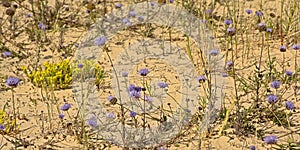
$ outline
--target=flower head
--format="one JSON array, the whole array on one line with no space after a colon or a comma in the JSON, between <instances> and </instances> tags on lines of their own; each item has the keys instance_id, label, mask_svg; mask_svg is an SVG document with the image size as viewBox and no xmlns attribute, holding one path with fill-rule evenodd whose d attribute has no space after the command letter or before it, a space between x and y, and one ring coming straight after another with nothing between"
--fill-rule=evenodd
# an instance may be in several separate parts
<instances>
[{"instance_id":1,"label":"flower head","mask_svg":"<svg viewBox=\"0 0 300 150\"><path fill-rule=\"evenodd\" d=\"M285 105L288 110L292 110L295 109L294 103L290 101L287 101L285 104Z\"/></svg>"},{"instance_id":2,"label":"flower head","mask_svg":"<svg viewBox=\"0 0 300 150\"><path fill-rule=\"evenodd\" d=\"M286 76L292 77L293 76L293 72L292 71L286 70L286 73L285 71Z\"/></svg>"},{"instance_id":3,"label":"flower head","mask_svg":"<svg viewBox=\"0 0 300 150\"><path fill-rule=\"evenodd\" d=\"M47 26L48 25L46 25L41 22L39 22L38 27L39 28L42 30L46 30Z\"/></svg>"},{"instance_id":4,"label":"flower head","mask_svg":"<svg viewBox=\"0 0 300 150\"><path fill-rule=\"evenodd\" d=\"M286 52L286 48L287 50L286 46L282 45L280 48L280 52Z\"/></svg>"},{"instance_id":5,"label":"flower head","mask_svg":"<svg viewBox=\"0 0 300 150\"><path fill-rule=\"evenodd\" d=\"M263 12L261 11L255 11L255 15L259 17L263 16Z\"/></svg>"},{"instance_id":6,"label":"flower head","mask_svg":"<svg viewBox=\"0 0 300 150\"><path fill-rule=\"evenodd\" d=\"M130 117L134 117L138 114L136 112L132 111L130 111L130 115L129 113Z\"/></svg>"},{"instance_id":7,"label":"flower head","mask_svg":"<svg viewBox=\"0 0 300 150\"><path fill-rule=\"evenodd\" d=\"M2 53L2 56L6 58L7 57L11 57L12 53L8 51L6 51Z\"/></svg>"},{"instance_id":8,"label":"flower head","mask_svg":"<svg viewBox=\"0 0 300 150\"><path fill-rule=\"evenodd\" d=\"M235 29L232 27L227 28L227 31L226 31L229 36L231 36L235 35Z\"/></svg>"},{"instance_id":9,"label":"flower head","mask_svg":"<svg viewBox=\"0 0 300 150\"><path fill-rule=\"evenodd\" d=\"M152 2L151 0L150 5L153 7L155 4L155 2Z\"/></svg>"},{"instance_id":10,"label":"flower head","mask_svg":"<svg viewBox=\"0 0 300 150\"><path fill-rule=\"evenodd\" d=\"M124 18L122 22L127 26L130 26L131 24L130 19L128 18Z\"/></svg>"},{"instance_id":11,"label":"flower head","mask_svg":"<svg viewBox=\"0 0 300 150\"><path fill-rule=\"evenodd\" d=\"M228 77L228 73L221 73L222 77Z\"/></svg>"},{"instance_id":12,"label":"flower head","mask_svg":"<svg viewBox=\"0 0 300 150\"><path fill-rule=\"evenodd\" d=\"M129 16L134 17L136 17L136 13L134 11L130 11L129 14Z\"/></svg>"},{"instance_id":13,"label":"flower head","mask_svg":"<svg viewBox=\"0 0 300 150\"><path fill-rule=\"evenodd\" d=\"M170 0L170 3L174 3L174 0Z\"/></svg>"},{"instance_id":14,"label":"flower head","mask_svg":"<svg viewBox=\"0 0 300 150\"><path fill-rule=\"evenodd\" d=\"M64 103L66 104L62 105L60 109L63 111L66 111L70 109L71 108L71 104L67 103Z\"/></svg>"},{"instance_id":15,"label":"flower head","mask_svg":"<svg viewBox=\"0 0 300 150\"><path fill-rule=\"evenodd\" d=\"M280 83L281 85L280 81L276 80L272 82L271 81L270 87L277 89L280 88Z\"/></svg>"},{"instance_id":16,"label":"flower head","mask_svg":"<svg viewBox=\"0 0 300 150\"><path fill-rule=\"evenodd\" d=\"M92 127L94 127L98 126L98 122L97 121L96 116L93 115L90 119L86 120L86 124Z\"/></svg>"},{"instance_id":17,"label":"flower head","mask_svg":"<svg viewBox=\"0 0 300 150\"><path fill-rule=\"evenodd\" d=\"M252 12L252 10L248 9L247 9L244 11L248 14L251 14Z\"/></svg>"},{"instance_id":18,"label":"flower head","mask_svg":"<svg viewBox=\"0 0 300 150\"><path fill-rule=\"evenodd\" d=\"M228 19L223 22L227 25L228 25L232 24L232 20Z\"/></svg>"},{"instance_id":19,"label":"flower head","mask_svg":"<svg viewBox=\"0 0 300 150\"><path fill-rule=\"evenodd\" d=\"M158 82L157 84L159 88L164 88L168 87L168 84L165 82Z\"/></svg>"},{"instance_id":20,"label":"flower head","mask_svg":"<svg viewBox=\"0 0 300 150\"><path fill-rule=\"evenodd\" d=\"M264 137L264 143L269 144L276 144L278 140L278 137L276 136L268 136Z\"/></svg>"},{"instance_id":21,"label":"flower head","mask_svg":"<svg viewBox=\"0 0 300 150\"><path fill-rule=\"evenodd\" d=\"M107 39L105 36L100 36L102 37L97 37L94 41L94 45L98 46L102 46L106 43Z\"/></svg>"},{"instance_id":22,"label":"flower head","mask_svg":"<svg viewBox=\"0 0 300 150\"><path fill-rule=\"evenodd\" d=\"M268 102L272 104L272 103L276 103L278 101L278 97L276 95L272 94L268 95Z\"/></svg>"},{"instance_id":23,"label":"flower head","mask_svg":"<svg viewBox=\"0 0 300 150\"><path fill-rule=\"evenodd\" d=\"M114 113L113 112L109 112L106 114L106 118L110 119L114 119L116 117Z\"/></svg>"},{"instance_id":24,"label":"flower head","mask_svg":"<svg viewBox=\"0 0 300 150\"><path fill-rule=\"evenodd\" d=\"M147 68L143 68L145 69L140 69L139 71L139 75L144 76L146 76L149 72Z\"/></svg>"},{"instance_id":25,"label":"flower head","mask_svg":"<svg viewBox=\"0 0 300 150\"><path fill-rule=\"evenodd\" d=\"M14 77L9 77L6 81L6 85L8 86L15 87L19 84L20 80L18 78Z\"/></svg>"},{"instance_id":26,"label":"flower head","mask_svg":"<svg viewBox=\"0 0 300 150\"><path fill-rule=\"evenodd\" d=\"M153 101L152 97L148 96L145 96L145 100L151 103L152 101L153 103Z\"/></svg>"},{"instance_id":27,"label":"flower head","mask_svg":"<svg viewBox=\"0 0 300 150\"><path fill-rule=\"evenodd\" d=\"M291 47L295 50L299 50L300 49L300 45L299 44L295 44Z\"/></svg>"},{"instance_id":28,"label":"flower head","mask_svg":"<svg viewBox=\"0 0 300 150\"><path fill-rule=\"evenodd\" d=\"M232 61L228 61L226 64L226 68L229 70L231 70L233 66L233 62Z\"/></svg>"},{"instance_id":29,"label":"flower head","mask_svg":"<svg viewBox=\"0 0 300 150\"><path fill-rule=\"evenodd\" d=\"M0 131L3 131L5 128L6 127L2 124L0 124Z\"/></svg>"},{"instance_id":30,"label":"flower head","mask_svg":"<svg viewBox=\"0 0 300 150\"><path fill-rule=\"evenodd\" d=\"M206 79L207 78L203 75L197 77L198 82L204 82Z\"/></svg>"},{"instance_id":31,"label":"flower head","mask_svg":"<svg viewBox=\"0 0 300 150\"><path fill-rule=\"evenodd\" d=\"M214 56L218 55L219 54L219 50L215 49L209 51L209 55Z\"/></svg>"},{"instance_id":32,"label":"flower head","mask_svg":"<svg viewBox=\"0 0 300 150\"><path fill-rule=\"evenodd\" d=\"M78 68L83 68L83 64L81 63L79 63L78 66Z\"/></svg>"},{"instance_id":33,"label":"flower head","mask_svg":"<svg viewBox=\"0 0 300 150\"><path fill-rule=\"evenodd\" d=\"M129 96L133 98L140 98L141 96L140 92L139 92L135 90L129 92Z\"/></svg>"},{"instance_id":34,"label":"flower head","mask_svg":"<svg viewBox=\"0 0 300 150\"><path fill-rule=\"evenodd\" d=\"M266 29L266 24L264 23L258 23L257 25L257 29L260 31L265 31Z\"/></svg>"},{"instance_id":35,"label":"flower head","mask_svg":"<svg viewBox=\"0 0 300 150\"><path fill-rule=\"evenodd\" d=\"M123 71L122 73L122 77L128 77L128 72L127 71Z\"/></svg>"},{"instance_id":36,"label":"flower head","mask_svg":"<svg viewBox=\"0 0 300 150\"><path fill-rule=\"evenodd\" d=\"M144 16L139 16L138 19L138 21L142 22L143 20L144 22Z\"/></svg>"},{"instance_id":37,"label":"flower head","mask_svg":"<svg viewBox=\"0 0 300 150\"><path fill-rule=\"evenodd\" d=\"M63 114L59 114L59 118L62 119L66 116Z\"/></svg>"},{"instance_id":38,"label":"flower head","mask_svg":"<svg viewBox=\"0 0 300 150\"><path fill-rule=\"evenodd\" d=\"M120 3L116 3L115 6L117 8L121 8L122 6L122 4Z\"/></svg>"},{"instance_id":39,"label":"flower head","mask_svg":"<svg viewBox=\"0 0 300 150\"><path fill-rule=\"evenodd\" d=\"M251 145L249 148L251 150L256 150L256 146Z\"/></svg>"},{"instance_id":40,"label":"flower head","mask_svg":"<svg viewBox=\"0 0 300 150\"><path fill-rule=\"evenodd\" d=\"M212 11L213 13L212 9L209 9L205 10L205 13L209 15L212 15Z\"/></svg>"},{"instance_id":41,"label":"flower head","mask_svg":"<svg viewBox=\"0 0 300 150\"><path fill-rule=\"evenodd\" d=\"M271 33L272 31L272 29L270 28L266 28L266 32Z\"/></svg>"}]
</instances>

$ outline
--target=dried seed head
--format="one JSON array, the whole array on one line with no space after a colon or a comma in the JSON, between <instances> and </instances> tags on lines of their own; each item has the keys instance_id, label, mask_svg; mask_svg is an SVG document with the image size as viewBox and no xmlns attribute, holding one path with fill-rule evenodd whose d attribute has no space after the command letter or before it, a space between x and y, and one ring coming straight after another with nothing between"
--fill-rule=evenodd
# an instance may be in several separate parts
<instances>
[{"instance_id":1,"label":"dried seed head","mask_svg":"<svg viewBox=\"0 0 300 150\"><path fill-rule=\"evenodd\" d=\"M9 8L6 10L6 14L10 16L13 16L15 14L15 10L13 8Z\"/></svg>"}]
</instances>

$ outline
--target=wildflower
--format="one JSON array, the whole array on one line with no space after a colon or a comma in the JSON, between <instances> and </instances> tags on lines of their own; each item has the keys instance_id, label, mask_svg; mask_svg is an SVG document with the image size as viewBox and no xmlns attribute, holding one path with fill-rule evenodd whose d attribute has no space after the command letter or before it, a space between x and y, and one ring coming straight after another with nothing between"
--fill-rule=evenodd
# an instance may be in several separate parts
<instances>
[{"instance_id":1,"label":"wildflower","mask_svg":"<svg viewBox=\"0 0 300 150\"><path fill-rule=\"evenodd\" d=\"M102 37L97 37L94 41L94 45L98 46L102 46L106 43L107 39L105 36L100 36Z\"/></svg>"},{"instance_id":2,"label":"wildflower","mask_svg":"<svg viewBox=\"0 0 300 150\"><path fill-rule=\"evenodd\" d=\"M149 72L147 68L143 68L145 69L141 69L140 68L139 73L141 76L146 76Z\"/></svg>"},{"instance_id":3,"label":"wildflower","mask_svg":"<svg viewBox=\"0 0 300 150\"><path fill-rule=\"evenodd\" d=\"M116 3L115 6L117 8L121 8L122 6L122 4L120 3Z\"/></svg>"},{"instance_id":4,"label":"wildflower","mask_svg":"<svg viewBox=\"0 0 300 150\"><path fill-rule=\"evenodd\" d=\"M145 96L145 100L149 102L153 102L153 101L152 97L148 96Z\"/></svg>"},{"instance_id":5,"label":"wildflower","mask_svg":"<svg viewBox=\"0 0 300 150\"><path fill-rule=\"evenodd\" d=\"M126 26L130 26L131 24L131 23L129 19L130 18L125 18L124 17L123 22Z\"/></svg>"},{"instance_id":6,"label":"wildflower","mask_svg":"<svg viewBox=\"0 0 300 150\"><path fill-rule=\"evenodd\" d=\"M118 98L116 98L111 95L108 97L108 101L114 105L115 103L116 105L117 99Z\"/></svg>"},{"instance_id":7,"label":"wildflower","mask_svg":"<svg viewBox=\"0 0 300 150\"><path fill-rule=\"evenodd\" d=\"M153 7L155 4L155 2L152 2L151 0L150 5Z\"/></svg>"},{"instance_id":8,"label":"wildflower","mask_svg":"<svg viewBox=\"0 0 300 150\"><path fill-rule=\"evenodd\" d=\"M114 113L112 112L108 112L106 115L107 118L110 119L114 119L116 117Z\"/></svg>"},{"instance_id":9,"label":"wildflower","mask_svg":"<svg viewBox=\"0 0 300 150\"><path fill-rule=\"evenodd\" d=\"M270 87L277 89L280 88L280 81L274 80L276 81L271 82Z\"/></svg>"},{"instance_id":10,"label":"wildflower","mask_svg":"<svg viewBox=\"0 0 300 150\"><path fill-rule=\"evenodd\" d=\"M198 82L204 82L206 79L207 78L203 75L197 77Z\"/></svg>"},{"instance_id":11,"label":"wildflower","mask_svg":"<svg viewBox=\"0 0 300 150\"><path fill-rule=\"evenodd\" d=\"M167 148L161 147L159 148L157 149L159 150L167 150Z\"/></svg>"},{"instance_id":12,"label":"wildflower","mask_svg":"<svg viewBox=\"0 0 300 150\"><path fill-rule=\"evenodd\" d=\"M293 72L288 70L286 70L285 74L290 77L294 76L293 75Z\"/></svg>"},{"instance_id":13,"label":"wildflower","mask_svg":"<svg viewBox=\"0 0 300 150\"><path fill-rule=\"evenodd\" d=\"M249 148L251 150L256 150L256 146L251 145Z\"/></svg>"},{"instance_id":14,"label":"wildflower","mask_svg":"<svg viewBox=\"0 0 300 150\"><path fill-rule=\"evenodd\" d=\"M272 31L272 29L270 28L266 28L266 32L271 33Z\"/></svg>"},{"instance_id":15,"label":"wildflower","mask_svg":"<svg viewBox=\"0 0 300 150\"><path fill-rule=\"evenodd\" d=\"M232 61L228 61L226 64L226 68L229 70L231 70L233 66L233 62Z\"/></svg>"},{"instance_id":16,"label":"wildflower","mask_svg":"<svg viewBox=\"0 0 300 150\"><path fill-rule=\"evenodd\" d=\"M63 114L59 114L59 118L62 119L66 116Z\"/></svg>"},{"instance_id":17,"label":"wildflower","mask_svg":"<svg viewBox=\"0 0 300 150\"><path fill-rule=\"evenodd\" d=\"M80 44L76 43L73 45L77 48L80 46L78 45Z\"/></svg>"},{"instance_id":18,"label":"wildflower","mask_svg":"<svg viewBox=\"0 0 300 150\"><path fill-rule=\"evenodd\" d=\"M39 22L38 27L39 28L42 30L46 30L47 26L41 22Z\"/></svg>"},{"instance_id":19,"label":"wildflower","mask_svg":"<svg viewBox=\"0 0 300 150\"><path fill-rule=\"evenodd\" d=\"M266 26L265 23L261 23L257 24L257 29L260 31L265 31L266 30Z\"/></svg>"},{"instance_id":20,"label":"wildflower","mask_svg":"<svg viewBox=\"0 0 300 150\"><path fill-rule=\"evenodd\" d=\"M276 103L278 101L278 97L276 95L272 94L268 95L268 102L272 104L272 103Z\"/></svg>"},{"instance_id":21,"label":"wildflower","mask_svg":"<svg viewBox=\"0 0 300 150\"><path fill-rule=\"evenodd\" d=\"M124 71L122 73L122 77L128 77L128 72Z\"/></svg>"},{"instance_id":22,"label":"wildflower","mask_svg":"<svg viewBox=\"0 0 300 150\"><path fill-rule=\"evenodd\" d=\"M228 73L221 73L222 77L228 77Z\"/></svg>"},{"instance_id":23,"label":"wildflower","mask_svg":"<svg viewBox=\"0 0 300 150\"><path fill-rule=\"evenodd\" d=\"M209 51L209 55L215 56L219 54L219 50L215 49Z\"/></svg>"},{"instance_id":24,"label":"wildflower","mask_svg":"<svg viewBox=\"0 0 300 150\"><path fill-rule=\"evenodd\" d=\"M6 51L2 53L2 56L6 58L7 57L9 57L13 54L11 53L12 52Z\"/></svg>"},{"instance_id":25,"label":"wildflower","mask_svg":"<svg viewBox=\"0 0 300 150\"><path fill-rule=\"evenodd\" d=\"M2 124L0 124L0 131L3 131L5 128L6 127Z\"/></svg>"},{"instance_id":26,"label":"wildflower","mask_svg":"<svg viewBox=\"0 0 300 150\"><path fill-rule=\"evenodd\" d=\"M157 84L159 88L164 88L168 87L168 84L164 82L158 82Z\"/></svg>"},{"instance_id":27,"label":"wildflower","mask_svg":"<svg viewBox=\"0 0 300 150\"><path fill-rule=\"evenodd\" d=\"M287 50L286 46L282 45L280 48L280 52L286 52L286 48Z\"/></svg>"},{"instance_id":28,"label":"wildflower","mask_svg":"<svg viewBox=\"0 0 300 150\"><path fill-rule=\"evenodd\" d=\"M26 18L28 18L32 17L32 15L28 13L24 16L26 16Z\"/></svg>"},{"instance_id":29,"label":"wildflower","mask_svg":"<svg viewBox=\"0 0 300 150\"><path fill-rule=\"evenodd\" d=\"M134 90L130 92L129 91L129 96L133 98L140 98L141 97L140 92L139 92L135 90Z\"/></svg>"},{"instance_id":30,"label":"wildflower","mask_svg":"<svg viewBox=\"0 0 300 150\"><path fill-rule=\"evenodd\" d=\"M136 112L132 111L130 111L130 115L129 113L130 117L134 117L138 114Z\"/></svg>"},{"instance_id":31,"label":"wildflower","mask_svg":"<svg viewBox=\"0 0 300 150\"><path fill-rule=\"evenodd\" d=\"M90 119L86 120L86 124L92 127L94 127L98 126L98 124L95 116L92 116Z\"/></svg>"},{"instance_id":32,"label":"wildflower","mask_svg":"<svg viewBox=\"0 0 300 150\"><path fill-rule=\"evenodd\" d=\"M143 20L144 22L144 16L139 16L138 19L138 21L142 22Z\"/></svg>"},{"instance_id":33,"label":"wildflower","mask_svg":"<svg viewBox=\"0 0 300 150\"><path fill-rule=\"evenodd\" d=\"M235 35L235 29L233 27L229 27L228 29L227 27L227 33L230 37L231 36Z\"/></svg>"},{"instance_id":34,"label":"wildflower","mask_svg":"<svg viewBox=\"0 0 300 150\"><path fill-rule=\"evenodd\" d=\"M278 140L278 137L276 136L268 136L264 137L264 143L269 144L276 144Z\"/></svg>"},{"instance_id":35,"label":"wildflower","mask_svg":"<svg viewBox=\"0 0 300 150\"><path fill-rule=\"evenodd\" d=\"M209 15L213 15L212 14L213 11L211 9L207 9L206 11L205 9L205 13Z\"/></svg>"},{"instance_id":36,"label":"wildflower","mask_svg":"<svg viewBox=\"0 0 300 150\"><path fill-rule=\"evenodd\" d=\"M232 20L228 19L223 22L227 25L228 25L232 24Z\"/></svg>"},{"instance_id":37,"label":"wildflower","mask_svg":"<svg viewBox=\"0 0 300 150\"><path fill-rule=\"evenodd\" d=\"M81 63L79 63L78 66L78 68L83 68L83 64Z\"/></svg>"},{"instance_id":38,"label":"wildflower","mask_svg":"<svg viewBox=\"0 0 300 150\"><path fill-rule=\"evenodd\" d=\"M174 3L174 0L170 0L170 3Z\"/></svg>"},{"instance_id":39,"label":"wildflower","mask_svg":"<svg viewBox=\"0 0 300 150\"><path fill-rule=\"evenodd\" d=\"M300 45L299 44L295 44L291 47L295 50L299 50L300 49Z\"/></svg>"},{"instance_id":40,"label":"wildflower","mask_svg":"<svg viewBox=\"0 0 300 150\"><path fill-rule=\"evenodd\" d=\"M86 13L90 13L92 11L88 9L87 8Z\"/></svg>"},{"instance_id":41,"label":"wildflower","mask_svg":"<svg viewBox=\"0 0 300 150\"><path fill-rule=\"evenodd\" d=\"M9 77L6 81L6 85L8 86L15 87L19 84L20 80L18 78L14 77Z\"/></svg>"},{"instance_id":42,"label":"wildflower","mask_svg":"<svg viewBox=\"0 0 300 150\"><path fill-rule=\"evenodd\" d=\"M134 11L130 11L129 14L129 16L134 17L136 17L136 13Z\"/></svg>"},{"instance_id":43,"label":"wildflower","mask_svg":"<svg viewBox=\"0 0 300 150\"><path fill-rule=\"evenodd\" d=\"M287 101L285 104L287 109L290 110L296 109L295 108L294 103L290 101Z\"/></svg>"},{"instance_id":44,"label":"wildflower","mask_svg":"<svg viewBox=\"0 0 300 150\"><path fill-rule=\"evenodd\" d=\"M71 104L67 103L64 103L66 104L62 105L60 109L63 111L66 111L70 109L71 108Z\"/></svg>"},{"instance_id":45,"label":"wildflower","mask_svg":"<svg viewBox=\"0 0 300 150\"><path fill-rule=\"evenodd\" d=\"M256 16L260 17L263 16L263 12L261 11L255 11Z\"/></svg>"},{"instance_id":46,"label":"wildflower","mask_svg":"<svg viewBox=\"0 0 300 150\"><path fill-rule=\"evenodd\" d=\"M248 14L251 14L252 12L252 10L248 9L247 9L244 11Z\"/></svg>"}]
</instances>

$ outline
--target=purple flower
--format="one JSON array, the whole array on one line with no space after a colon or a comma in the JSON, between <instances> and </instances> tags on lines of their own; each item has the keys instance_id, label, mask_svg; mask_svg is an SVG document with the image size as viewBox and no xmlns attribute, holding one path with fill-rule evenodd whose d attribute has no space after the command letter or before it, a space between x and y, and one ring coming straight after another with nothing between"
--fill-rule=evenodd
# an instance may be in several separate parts
<instances>
[{"instance_id":1,"label":"purple flower","mask_svg":"<svg viewBox=\"0 0 300 150\"><path fill-rule=\"evenodd\" d=\"M86 124L92 127L94 127L98 126L97 119L96 121L96 116L93 115L90 119L86 120Z\"/></svg>"},{"instance_id":2,"label":"purple flower","mask_svg":"<svg viewBox=\"0 0 300 150\"><path fill-rule=\"evenodd\" d=\"M114 113L112 112L108 112L106 115L107 118L110 119L114 119L116 117Z\"/></svg>"},{"instance_id":3,"label":"purple flower","mask_svg":"<svg viewBox=\"0 0 300 150\"><path fill-rule=\"evenodd\" d=\"M291 47L295 50L299 50L300 49L300 45L299 44L295 44Z\"/></svg>"},{"instance_id":4,"label":"purple flower","mask_svg":"<svg viewBox=\"0 0 300 150\"><path fill-rule=\"evenodd\" d=\"M155 4L155 2L152 2L151 0L150 5L153 7Z\"/></svg>"},{"instance_id":5,"label":"purple flower","mask_svg":"<svg viewBox=\"0 0 300 150\"><path fill-rule=\"evenodd\" d=\"M83 68L83 64L81 63L79 63L78 66L78 68Z\"/></svg>"},{"instance_id":6,"label":"purple flower","mask_svg":"<svg viewBox=\"0 0 300 150\"><path fill-rule=\"evenodd\" d=\"M219 54L219 50L215 49L209 51L209 55L215 56Z\"/></svg>"},{"instance_id":7,"label":"purple flower","mask_svg":"<svg viewBox=\"0 0 300 150\"><path fill-rule=\"evenodd\" d=\"M263 12L261 11L255 11L256 16L260 17L263 16Z\"/></svg>"},{"instance_id":8,"label":"purple flower","mask_svg":"<svg viewBox=\"0 0 300 150\"><path fill-rule=\"evenodd\" d=\"M66 104L62 105L60 109L63 111L66 111L70 109L71 108L71 104L67 103L64 103Z\"/></svg>"},{"instance_id":9,"label":"purple flower","mask_svg":"<svg viewBox=\"0 0 300 150\"><path fill-rule=\"evenodd\" d=\"M132 111L130 111L130 115L129 113L130 117L134 117L138 114L136 112Z\"/></svg>"},{"instance_id":10,"label":"purple flower","mask_svg":"<svg viewBox=\"0 0 300 150\"><path fill-rule=\"evenodd\" d=\"M87 8L86 13L90 13L92 11L88 9Z\"/></svg>"},{"instance_id":11,"label":"purple flower","mask_svg":"<svg viewBox=\"0 0 300 150\"><path fill-rule=\"evenodd\" d=\"M0 131L3 131L5 128L6 127L2 124L0 124Z\"/></svg>"},{"instance_id":12,"label":"purple flower","mask_svg":"<svg viewBox=\"0 0 300 150\"><path fill-rule=\"evenodd\" d=\"M211 15L213 11L211 9L207 9L206 11L205 9L205 13L209 15Z\"/></svg>"},{"instance_id":13,"label":"purple flower","mask_svg":"<svg viewBox=\"0 0 300 150\"><path fill-rule=\"evenodd\" d=\"M59 118L62 119L66 116L63 114L59 114Z\"/></svg>"},{"instance_id":14,"label":"purple flower","mask_svg":"<svg viewBox=\"0 0 300 150\"><path fill-rule=\"evenodd\" d=\"M122 73L122 77L128 77L128 72L127 71L123 71Z\"/></svg>"},{"instance_id":15,"label":"purple flower","mask_svg":"<svg viewBox=\"0 0 300 150\"><path fill-rule=\"evenodd\" d=\"M233 36L235 33L235 29L233 27L229 27L229 29L228 27L226 31L229 36Z\"/></svg>"},{"instance_id":16,"label":"purple flower","mask_svg":"<svg viewBox=\"0 0 300 150\"><path fill-rule=\"evenodd\" d=\"M141 96L139 91L134 90L129 92L129 96L133 98L140 98Z\"/></svg>"},{"instance_id":17,"label":"purple flower","mask_svg":"<svg viewBox=\"0 0 300 150\"><path fill-rule=\"evenodd\" d=\"M174 3L174 0L170 0L170 3Z\"/></svg>"},{"instance_id":18,"label":"purple flower","mask_svg":"<svg viewBox=\"0 0 300 150\"><path fill-rule=\"evenodd\" d=\"M144 76L146 76L149 72L147 68L143 68L145 69L140 69L139 71L139 75Z\"/></svg>"},{"instance_id":19,"label":"purple flower","mask_svg":"<svg viewBox=\"0 0 300 150\"><path fill-rule=\"evenodd\" d=\"M228 19L223 22L227 25L228 25L232 24L232 20Z\"/></svg>"},{"instance_id":20,"label":"purple flower","mask_svg":"<svg viewBox=\"0 0 300 150\"><path fill-rule=\"evenodd\" d=\"M294 103L290 101L287 101L285 104L285 105L288 110L292 110L295 109Z\"/></svg>"},{"instance_id":21,"label":"purple flower","mask_svg":"<svg viewBox=\"0 0 300 150\"><path fill-rule=\"evenodd\" d=\"M75 43L74 46L78 48L79 47L79 43Z\"/></svg>"},{"instance_id":22,"label":"purple flower","mask_svg":"<svg viewBox=\"0 0 300 150\"><path fill-rule=\"evenodd\" d=\"M264 23L258 23L257 25L257 29L260 31L265 31L266 29L266 24Z\"/></svg>"},{"instance_id":23,"label":"purple flower","mask_svg":"<svg viewBox=\"0 0 300 150\"><path fill-rule=\"evenodd\" d=\"M136 13L134 11L130 11L129 14L129 16L134 17L136 17Z\"/></svg>"},{"instance_id":24,"label":"purple flower","mask_svg":"<svg viewBox=\"0 0 300 150\"><path fill-rule=\"evenodd\" d=\"M24 15L27 17L25 18L30 18L32 15L28 13L29 14Z\"/></svg>"},{"instance_id":25,"label":"purple flower","mask_svg":"<svg viewBox=\"0 0 300 150\"><path fill-rule=\"evenodd\" d=\"M293 75L293 72L288 70L286 70L285 74L290 77L294 76Z\"/></svg>"},{"instance_id":26,"label":"purple flower","mask_svg":"<svg viewBox=\"0 0 300 150\"><path fill-rule=\"evenodd\" d=\"M46 30L47 26L41 22L39 22L38 27L39 28L42 30Z\"/></svg>"},{"instance_id":27,"label":"purple flower","mask_svg":"<svg viewBox=\"0 0 300 150\"><path fill-rule=\"evenodd\" d=\"M11 57L12 53L8 51L6 51L2 53L2 56L6 58L7 57Z\"/></svg>"},{"instance_id":28,"label":"purple flower","mask_svg":"<svg viewBox=\"0 0 300 150\"><path fill-rule=\"evenodd\" d=\"M144 22L144 16L139 16L138 19L138 21L142 22L143 20Z\"/></svg>"},{"instance_id":29,"label":"purple flower","mask_svg":"<svg viewBox=\"0 0 300 150\"><path fill-rule=\"evenodd\" d=\"M120 3L116 3L115 6L117 8L121 8L122 6L122 4Z\"/></svg>"},{"instance_id":30,"label":"purple flower","mask_svg":"<svg viewBox=\"0 0 300 150\"><path fill-rule=\"evenodd\" d=\"M206 79L207 78L203 75L197 77L198 82L204 82Z\"/></svg>"},{"instance_id":31,"label":"purple flower","mask_svg":"<svg viewBox=\"0 0 300 150\"><path fill-rule=\"evenodd\" d=\"M231 70L233 66L233 62L232 61L228 61L226 64L226 68L229 70Z\"/></svg>"},{"instance_id":32,"label":"purple flower","mask_svg":"<svg viewBox=\"0 0 300 150\"><path fill-rule=\"evenodd\" d=\"M167 150L167 148L161 147L160 147L156 150Z\"/></svg>"},{"instance_id":33,"label":"purple flower","mask_svg":"<svg viewBox=\"0 0 300 150\"><path fill-rule=\"evenodd\" d=\"M251 145L249 148L251 150L256 150L256 146Z\"/></svg>"},{"instance_id":34,"label":"purple flower","mask_svg":"<svg viewBox=\"0 0 300 150\"><path fill-rule=\"evenodd\" d=\"M106 43L107 39L105 36L100 36L102 37L97 37L94 41L94 45L98 46L102 46Z\"/></svg>"},{"instance_id":35,"label":"purple flower","mask_svg":"<svg viewBox=\"0 0 300 150\"><path fill-rule=\"evenodd\" d=\"M127 26L130 26L131 24L130 20L128 19L130 18L124 18L122 22Z\"/></svg>"},{"instance_id":36,"label":"purple flower","mask_svg":"<svg viewBox=\"0 0 300 150\"><path fill-rule=\"evenodd\" d=\"M276 144L278 140L278 137L276 136L268 136L264 137L264 143L269 144Z\"/></svg>"},{"instance_id":37,"label":"purple flower","mask_svg":"<svg viewBox=\"0 0 300 150\"><path fill-rule=\"evenodd\" d=\"M286 52L286 48L287 50L286 46L282 45L280 48L281 53L282 52Z\"/></svg>"},{"instance_id":38,"label":"purple flower","mask_svg":"<svg viewBox=\"0 0 300 150\"><path fill-rule=\"evenodd\" d=\"M272 29L270 28L266 28L266 32L271 33L272 31Z\"/></svg>"},{"instance_id":39,"label":"purple flower","mask_svg":"<svg viewBox=\"0 0 300 150\"><path fill-rule=\"evenodd\" d=\"M268 102L272 104L272 103L276 103L278 101L278 97L276 95L272 94L268 95Z\"/></svg>"},{"instance_id":40,"label":"purple flower","mask_svg":"<svg viewBox=\"0 0 300 150\"><path fill-rule=\"evenodd\" d=\"M151 103L152 101L153 103L153 101L152 97L148 96L145 96L145 100Z\"/></svg>"},{"instance_id":41,"label":"purple flower","mask_svg":"<svg viewBox=\"0 0 300 150\"><path fill-rule=\"evenodd\" d=\"M277 89L280 88L280 83L281 85L280 81L276 80L270 83L270 87Z\"/></svg>"},{"instance_id":42,"label":"purple flower","mask_svg":"<svg viewBox=\"0 0 300 150\"><path fill-rule=\"evenodd\" d=\"M15 87L19 84L20 80L18 78L14 77L9 77L6 81L6 85L8 86Z\"/></svg>"},{"instance_id":43,"label":"purple flower","mask_svg":"<svg viewBox=\"0 0 300 150\"><path fill-rule=\"evenodd\" d=\"M168 84L165 82L158 82L157 84L159 88L164 88L168 87Z\"/></svg>"},{"instance_id":44,"label":"purple flower","mask_svg":"<svg viewBox=\"0 0 300 150\"><path fill-rule=\"evenodd\" d=\"M248 14L251 14L252 12L252 10L248 9L247 9L244 11Z\"/></svg>"},{"instance_id":45,"label":"purple flower","mask_svg":"<svg viewBox=\"0 0 300 150\"><path fill-rule=\"evenodd\" d=\"M228 77L228 73L221 73L222 77Z\"/></svg>"}]
</instances>

